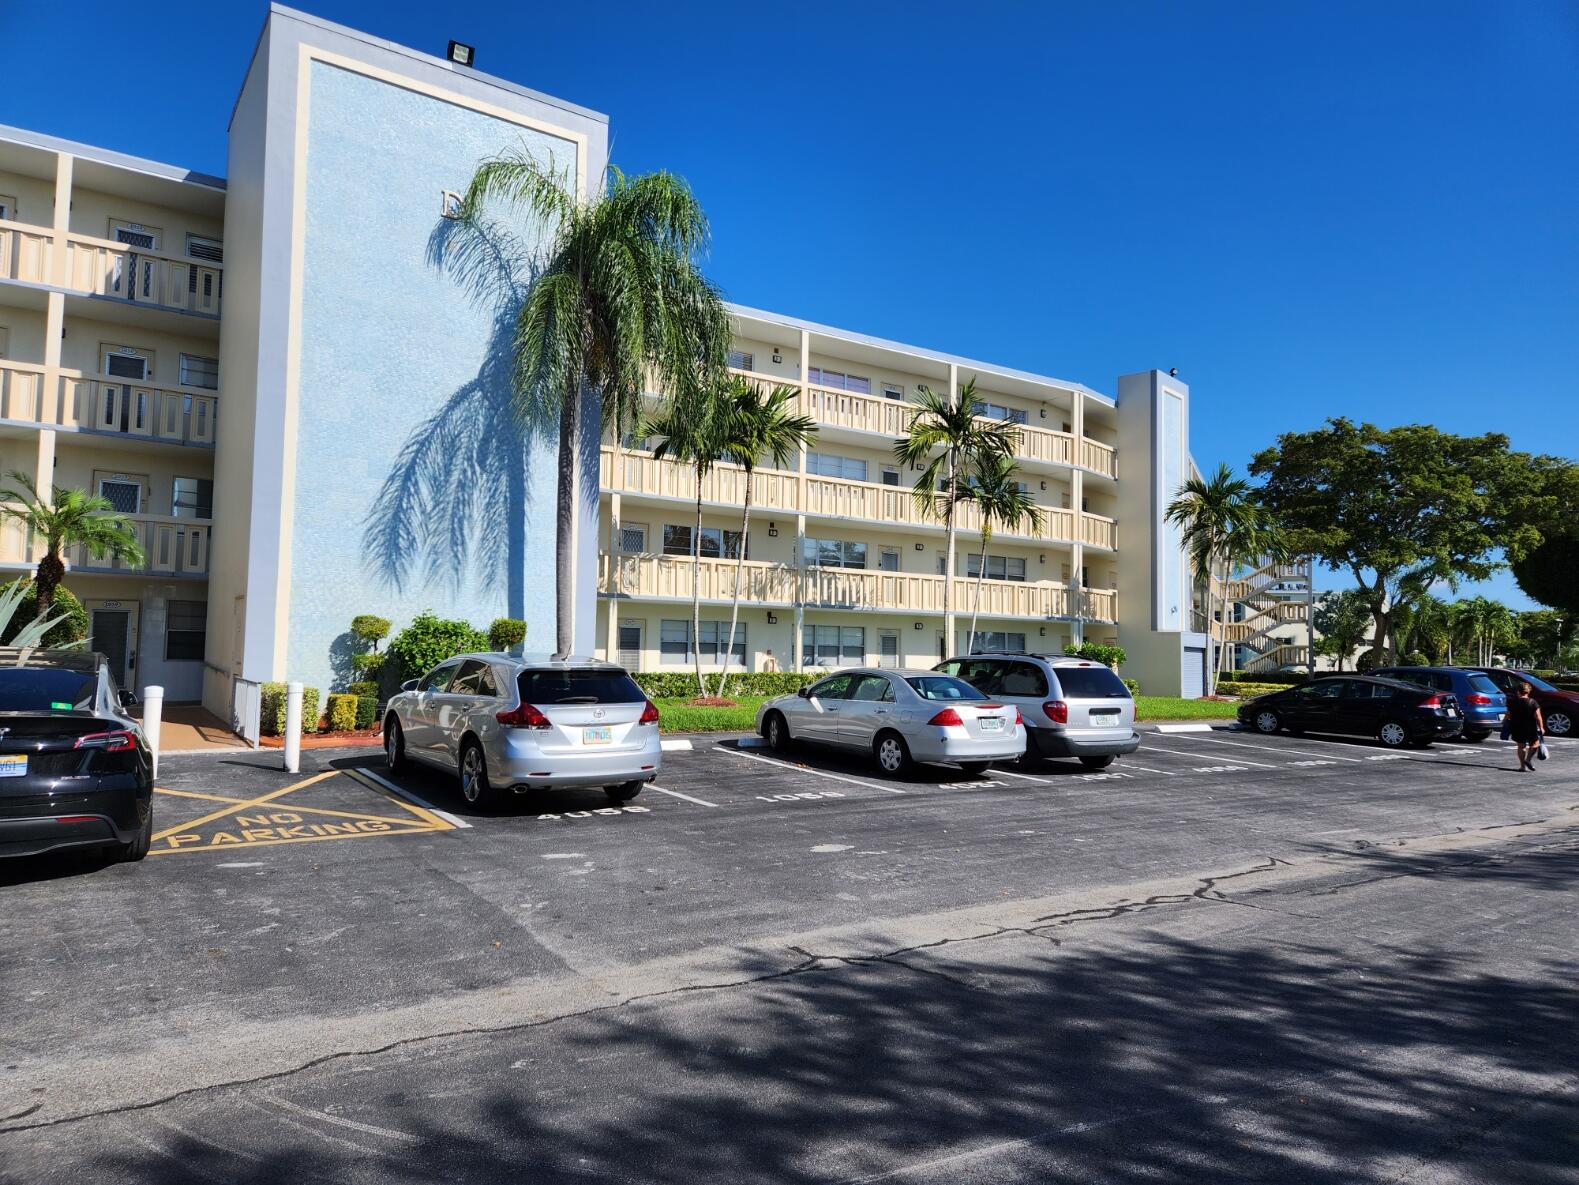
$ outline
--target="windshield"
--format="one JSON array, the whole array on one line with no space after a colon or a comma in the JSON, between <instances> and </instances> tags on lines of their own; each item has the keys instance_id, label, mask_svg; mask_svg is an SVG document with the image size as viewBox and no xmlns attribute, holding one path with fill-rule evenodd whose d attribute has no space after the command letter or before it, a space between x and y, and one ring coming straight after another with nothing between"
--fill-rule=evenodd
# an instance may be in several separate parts
<instances>
[{"instance_id":1,"label":"windshield","mask_svg":"<svg viewBox=\"0 0 1579 1185\"><path fill-rule=\"evenodd\" d=\"M908 677L905 682L924 700L962 702L984 702L986 697L972 686L958 679L942 675Z\"/></svg>"},{"instance_id":2,"label":"windshield","mask_svg":"<svg viewBox=\"0 0 1579 1185\"><path fill-rule=\"evenodd\" d=\"M86 711L94 710L98 678L95 673L51 668L11 668L0 670L0 711L17 712Z\"/></svg>"},{"instance_id":3,"label":"windshield","mask_svg":"<svg viewBox=\"0 0 1579 1185\"><path fill-rule=\"evenodd\" d=\"M623 671L575 670L523 670L517 678L522 702L535 705L552 704L594 704L643 703L647 698L637 684Z\"/></svg>"}]
</instances>

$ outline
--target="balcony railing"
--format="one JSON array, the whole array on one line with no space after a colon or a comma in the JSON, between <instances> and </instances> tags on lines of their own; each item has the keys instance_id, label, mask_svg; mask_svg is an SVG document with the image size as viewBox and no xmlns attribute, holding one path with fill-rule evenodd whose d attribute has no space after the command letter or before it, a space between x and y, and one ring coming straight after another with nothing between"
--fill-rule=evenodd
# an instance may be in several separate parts
<instances>
[{"instance_id":1,"label":"balcony railing","mask_svg":"<svg viewBox=\"0 0 1579 1185\"><path fill-rule=\"evenodd\" d=\"M71 569L84 572L121 572L139 574L202 576L208 573L211 522L207 520L145 515L130 516L144 554L144 563L139 566L110 559L93 557L81 546L69 547L64 556ZM33 543L29 549L28 561L37 562L40 545Z\"/></svg>"},{"instance_id":2,"label":"balcony railing","mask_svg":"<svg viewBox=\"0 0 1579 1185\"><path fill-rule=\"evenodd\" d=\"M790 565L749 561L743 565L741 592L742 604L941 614L944 582L943 576L867 569L817 568L797 569ZM1072 600L1070 590L1061 585L987 579L980 582L980 612L988 617L1047 619L1072 617L1078 612L1090 620L1115 621L1116 597L1112 590L1085 589ZM600 556L599 590L604 595L684 601L692 596L692 560L688 557L650 554L604 555ZM734 595L737 566L732 560L703 559L699 562L701 599L711 602L730 602ZM953 578L953 612L967 615L974 610L978 582L968 577Z\"/></svg>"},{"instance_id":3,"label":"balcony railing","mask_svg":"<svg viewBox=\"0 0 1579 1185\"><path fill-rule=\"evenodd\" d=\"M50 428L96 432L175 443L213 446L218 397L211 393L165 387L72 370L61 371L57 382L52 388L44 366L0 360L0 418Z\"/></svg>"},{"instance_id":4,"label":"balcony railing","mask_svg":"<svg viewBox=\"0 0 1579 1185\"><path fill-rule=\"evenodd\" d=\"M77 233L67 233L63 274L57 274L54 261L56 237L52 229L0 219L0 279L47 283L82 292L178 311L217 316L221 313L223 268L212 263L136 248L127 244Z\"/></svg>"},{"instance_id":5,"label":"balcony railing","mask_svg":"<svg viewBox=\"0 0 1579 1185\"><path fill-rule=\"evenodd\" d=\"M910 487L759 469L755 473L752 492L753 506L773 511L937 529L942 525L917 507ZM639 453L603 447L600 456L600 484L603 489L622 493L696 501L695 471L682 464ZM703 477L702 501L733 507L743 504L745 471L734 465L718 464ZM1043 526L1037 535L994 529L995 537L1061 542L1074 542L1077 513L1067 508L1042 506ZM1116 528L1112 519L1087 513L1084 540L1097 546L1114 547ZM957 510L956 528L967 533L980 530L980 509L967 502Z\"/></svg>"}]
</instances>

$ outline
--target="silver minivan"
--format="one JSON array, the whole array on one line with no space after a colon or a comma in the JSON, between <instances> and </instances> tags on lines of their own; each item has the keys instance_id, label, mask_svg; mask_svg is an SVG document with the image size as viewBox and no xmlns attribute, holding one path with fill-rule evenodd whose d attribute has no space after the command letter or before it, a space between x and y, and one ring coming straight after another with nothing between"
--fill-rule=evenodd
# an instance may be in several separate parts
<instances>
[{"instance_id":1,"label":"silver minivan","mask_svg":"<svg viewBox=\"0 0 1579 1185\"><path fill-rule=\"evenodd\" d=\"M403 686L386 707L383 728L387 765L397 773L411 760L457 774L465 801L485 806L501 788L513 787L518 793L540 786L574 787L601 786L614 802L628 801L657 776L662 761L658 711L622 666L591 659L527 660L499 652L458 655Z\"/></svg>"},{"instance_id":2,"label":"silver minivan","mask_svg":"<svg viewBox=\"0 0 1579 1185\"><path fill-rule=\"evenodd\" d=\"M1134 699L1120 678L1105 665L1073 656L1022 654L974 654L941 662L935 670L958 677L990 697L1019 707L1027 732L1025 760L1029 763L1052 757L1076 757L1089 769L1105 769L1118 756L1134 752L1140 746L1140 735L1134 727Z\"/></svg>"}]
</instances>

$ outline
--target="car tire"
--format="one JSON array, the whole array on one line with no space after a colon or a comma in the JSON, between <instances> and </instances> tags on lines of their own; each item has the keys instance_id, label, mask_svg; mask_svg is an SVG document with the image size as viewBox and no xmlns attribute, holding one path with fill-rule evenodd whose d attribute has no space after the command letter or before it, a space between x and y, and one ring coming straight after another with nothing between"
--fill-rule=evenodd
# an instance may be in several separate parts
<instances>
[{"instance_id":1,"label":"car tire","mask_svg":"<svg viewBox=\"0 0 1579 1185\"><path fill-rule=\"evenodd\" d=\"M494 794L487 772L486 759L480 744L474 740L468 740L462 744L458 774L462 798L469 805L483 810L491 804Z\"/></svg>"},{"instance_id":2,"label":"car tire","mask_svg":"<svg viewBox=\"0 0 1579 1185\"><path fill-rule=\"evenodd\" d=\"M961 770L967 774L973 776L979 776L987 772L991 765L991 761L970 761L958 763Z\"/></svg>"},{"instance_id":3,"label":"car tire","mask_svg":"<svg viewBox=\"0 0 1579 1185\"><path fill-rule=\"evenodd\" d=\"M617 803L627 802L635 798L643 788L644 782L639 779L616 785L605 786L604 791L610 800Z\"/></svg>"},{"instance_id":4,"label":"car tire","mask_svg":"<svg viewBox=\"0 0 1579 1185\"><path fill-rule=\"evenodd\" d=\"M1252 718L1252 726L1260 733L1268 735L1277 733L1282 727L1282 721L1277 712L1271 709L1259 709Z\"/></svg>"},{"instance_id":5,"label":"car tire","mask_svg":"<svg viewBox=\"0 0 1579 1185\"><path fill-rule=\"evenodd\" d=\"M879 769L892 776L905 776L909 774L914 764L907 745L902 736L896 732L886 731L879 734L874 740L873 753Z\"/></svg>"},{"instance_id":6,"label":"car tire","mask_svg":"<svg viewBox=\"0 0 1579 1185\"><path fill-rule=\"evenodd\" d=\"M1378 728L1377 739L1382 745L1390 749L1402 748L1409 743L1409 737L1406 728L1401 724L1394 721L1386 721Z\"/></svg>"},{"instance_id":7,"label":"car tire","mask_svg":"<svg viewBox=\"0 0 1579 1185\"><path fill-rule=\"evenodd\" d=\"M774 711L768 715L764 723L764 735L771 750L778 753L788 752L793 743L787 722L781 713Z\"/></svg>"},{"instance_id":8,"label":"car tire","mask_svg":"<svg viewBox=\"0 0 1579 1185\"><path fill-rule=\"evenodd\" d=\"M408 760L406 756L403 732L397 716L392 713L387 717L384 727L384 745L387 769L393 774L403 773L408 765Z\"/></svg>"},{"instance_id":9,"label":"car tire","mask_svg":"<svg viewBox=\"0 0 1579 1185\"><path fill-rule=\"evenodd\" d=\"M1101 756L1083 756L1079 758L1081 765L1090 770L1102 770L1112 764L1115 759L1113 755L1103 755Z\"/></svg>"},{"instance_id":10,"label":"car tire","mask_svg":"<svg viewBox=\"0 0 1579 1185\"><path fill-rule=\"evenodd\" d=\"M1571 735L1575 729L1572 715L1565 711L1560 710L1544 714L1545 730L1548 736L1563 737Z\"/></svg>"},{"instance_id":11,"label":"car tire","mask_svg":"<svg viewBox=\"0 0 1579 1185\"><path fill-rule=\"evenodd\" d=\"M138 862L143 860L150 851L153 833L152 820L152 805L150 801L137 835L129 842L120 847L119 859L124 862Z\"/></svg>"}]
</instances>

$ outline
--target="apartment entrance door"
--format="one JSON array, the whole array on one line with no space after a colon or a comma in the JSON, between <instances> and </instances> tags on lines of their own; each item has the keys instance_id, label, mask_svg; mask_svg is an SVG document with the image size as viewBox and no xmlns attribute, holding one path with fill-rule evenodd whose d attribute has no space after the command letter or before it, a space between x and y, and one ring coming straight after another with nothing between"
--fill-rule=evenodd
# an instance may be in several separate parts
<instances>
[{"instance_id":1,"label":"apartment entrance door","mask_svg":"<svg viewBox=\"0 0 1579 1185\"><path fill-rule=\"evenodd\" d=\"M106 602L99 606L90 607L90 648L106 655L110 672L122 689L133 689L136 658L135 647L136 606L118 602Z\"/></svg>"},{"instance_id":2,"label":"apartment entrance door","mask_svg":"<svg viewBox=\"0 0 1579 1185\"><path fill-rule=\"evenodd\" d=\"M637 621L620 621L618 629L617 652L617 662L631 672L638 672L641 668L643 648L643 625Z\"/></svg>"}]
</instances>

